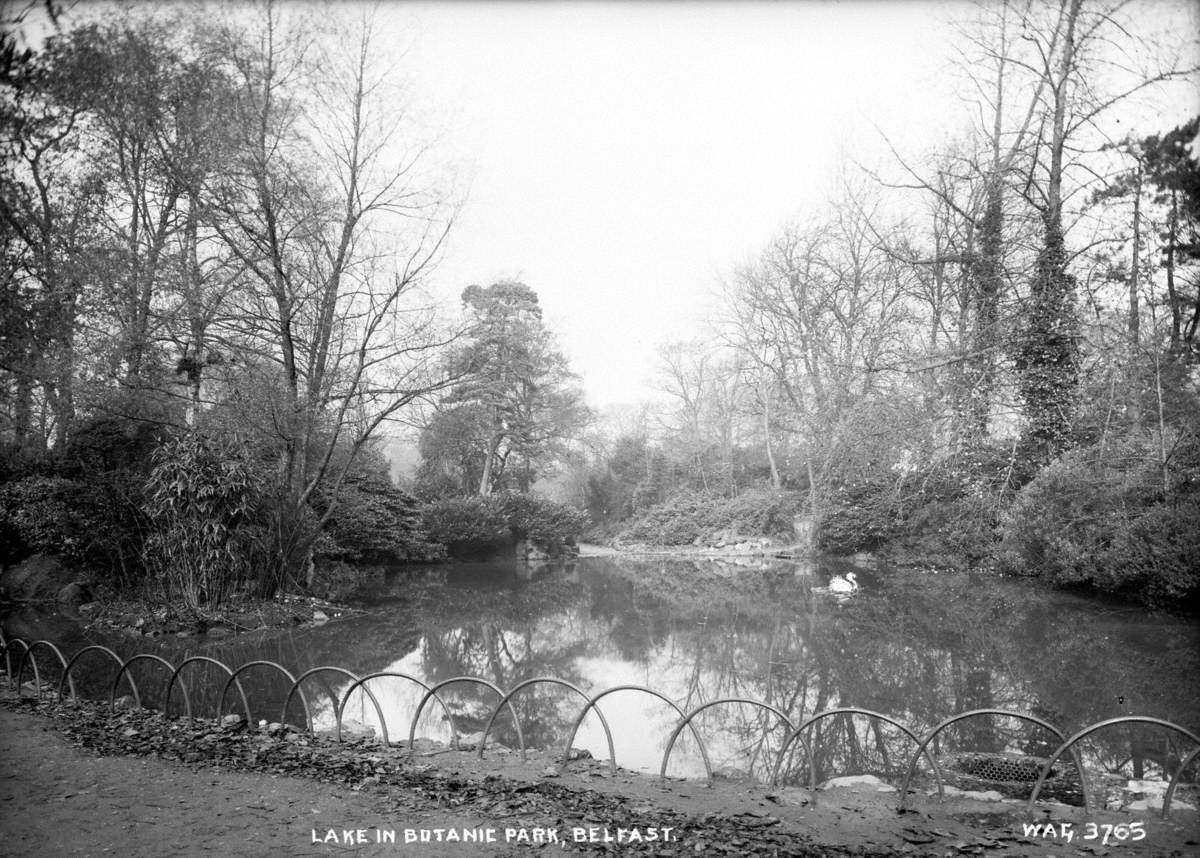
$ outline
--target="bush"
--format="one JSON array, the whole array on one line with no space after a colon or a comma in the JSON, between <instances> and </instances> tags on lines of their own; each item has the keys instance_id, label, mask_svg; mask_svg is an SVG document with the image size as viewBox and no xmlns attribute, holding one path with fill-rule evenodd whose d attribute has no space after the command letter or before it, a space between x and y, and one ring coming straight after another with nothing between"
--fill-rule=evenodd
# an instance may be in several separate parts
<instances>
[{"instance_id":1,"label":"bush","mask_svg":"<svg viewBox=\"0 0 1200 858\"><path fill-rule=\"evenodd\" d=\"M675 494L664 503L647 510L619 535L623 540L662 545L691 545L726 534L744 537L766 537L791 538L794 518L801 504L802 497L799 493L764 490L750 490L732 498L702 492L686 491Z\"/></svg>"},{"instance_id":2,"label":"bush","mask_svg":"<svg viewBox=\"0 0 1200 858\"><path fill-rule=\"evenodd\" d=\"M822 516L816 544L823 551L838 554L852 554L856 552L872 550L891 540L900 533L900 508L892 480L875 479L860 481L841 487L832 494L828 511Z\"/></svg>"},{"instance_id":3,"label":"bush","mask_svg":"<svg viewBox=\"0 0 1200 858\"><path fill-rule=\"evenodd\" d=\"M1000 559L1004 567L1019 574L1041 577L1057 585L1090 585L1108 591L1129 593L1151 603L1196 600L1200 594L1200 493L1195 466L1189 464L1197 439L1191 436L1174 445L1177 455L1169 464L1165 483L1157 439L1129 439L1101 450L1096 445L1072 451L1047 467L1023 489L1003 520Z\"/></svg>"},{"instance_id":4,"label":"bush","mask_svg":"<svg viewBox=\"0 0 1200 858\"><path fill-rule=\"evenodd\" d=\"M818 536L818 545L827 552L845 554L886 547L891 553L949 565L971 564L990 558L998 538L996 530L1000 508L1012 496L1009 490L1011 451L1002 447L981 445L917 468L878 468L863 472L856 481L840 485L833 493Z\"/></svg>"},{"instance_id":5,"label":"bush","mask_svg":"<svg viewBox=\"0 0 1200 858\"><path fill-rule=\"evenodd\" d=\"M433 501L423 508L422 515L430 539L444 545L453 557L477 556L497 551L519 539L532 539L548 552L553 553L574 542L587 523L585 514L572 507L532 495L502 493L485 497L450 498Z\"/></svg>"},{"instance_id":6,"label":"bush","mask_svg":"<svg viewBox=\"0 0 1200 858\"><path fill-rule=\"evenodd\" d=\"M144 550L148 568L157 575L168 598L179 597L188 608L219 604L244 580L250 577L264 530L256 519L259 502L259 482L253 471L244 448L235 442L213 439L193 434L164 443L153 454L154 466L147 483L145 509L153 528Z\"/></svg>"},{"instance_id":7,"label":"bush","mask_svg":"<svg viewBox=\"0 0 1200 858\"><path fill-rule=\"evenodd\" d=\"M315 550L319 558L358 564L380 565L441 559L445 555L440 546L431 543L422 523L417 501L409 494L393 485L386 474L365 473L348 476L338 492L338 503ZM314 504L322 513L326 507L322 498Z\"/></svg>"},{"instance_id":8,"label":"bush","mask_svg":"<svg viewBox=\"0 0 1200 858\"><path fill-rule=\"evenodd\" d=\"M588 523L587 515L576 508L534 495L513 493L506 493L489 497L489 501L494 504L505 521L512 536L517 539L530 539L550 553L555 553L567 545L573 545Z\"/></svg>"},{"instance_id":9,"label":"bush","mask_svg":"<svg viewBox=\"0 0 1200 858\"><path fill-rule=\"evenodd\" d=\"M141 574L141 541L146 522L139 508L141 497L140 486L124 472L116 472L92 483L56 476L29 476L0 486L0 562L10 563L34 553L54 554L71 563L112 574L129 582Z\"/></svg>"}]
</instances>

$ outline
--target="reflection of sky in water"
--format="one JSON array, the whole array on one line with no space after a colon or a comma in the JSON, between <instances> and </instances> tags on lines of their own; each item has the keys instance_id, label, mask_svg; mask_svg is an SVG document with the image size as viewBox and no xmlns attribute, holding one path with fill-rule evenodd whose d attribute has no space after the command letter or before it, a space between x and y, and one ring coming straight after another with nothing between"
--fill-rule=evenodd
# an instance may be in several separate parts
<instances>
[{"instance_id":1,"label":"reflection of sky in water","mask_svg":"<svg viewBox=\"0 0 1200 858\"><path fill-rule=\"evenodd\" d=\"M137 641L137 651L155 651L177 663L187 654L204 653L234 665L261 658L277 661L296 673L315 665L340 665L360 675L387 670L411 674L431 684L460 675L481 676L506 689L537 676L561 676L590 694L617 685L645 685L660 691L686 711L722 697L746 697L770 702L795 721L837 706L857 706L890 714L922 734L951 713L992 706L1033 713L1069 732L1117 715L1146 714L1200 729L1200 622L1047 591L1021 581L860 571L861 593L842 603L816 591L839 568L818 562L815 569L737 569L680 561L590 560L525 581L504 566L453 567L442 581L395 575L376 597L380 606L369 614L308 630L207 643L202 639ZM715 769L733 768L765 777L784 736L775 716L745 705L710 708L697 721ZM620 691L601 700L620 766L657 773L666 741L679 721L674 709L651 695ZM566 689L538 685L514 697L528 744L557 755L585 701ZM852 739L845 725L825 722L827 771L884 766L876 749L904 757L911 747L888 727L883 738L856 721ZM393 741L407 739L410 718L424 692L419 685L395 677L370 681ZM966 728L947 737L947 748L979 741L999 749L1046 753L1047 739L998 721L999 729ZM480 686L454 685L442 692L463 734L481 732L497 697ZM325 687L344 695L350 680L328 673L303 685L319 729L332 729L334 716ZM84 645L79 639L14 614L4 621L10 635L61 640L69 653ZM672 754L668 775L695 777L704 773L698 750L685 730ZM600 721L593 714L585 720L573 744L602 760L609 755ZM450 728L435 700L428 702L417 735L447 742ZM1098 742L1093 756L1114 765L1130 754L1119 735ZM346 708L346 719L375 726L376 718L364 695L355 694ZM278 678L257 674L246 678L253 700L279 694ZM500 713L492 734L509 746L517 744L506 713ZM131 654L128 640L113 641L120 652ZM857 742L863 759L847 757Z\"/></svg>"},{"instance_id":2,"label":"reflection of sky in water","mask_svg":"<svg viewBox=\"0 0 1200 858\"><path fill-rule=\"evenodd\" d=\"M589 693L621 685L642 685L660 691L686 711L722 697L747 697L774 704L795 722L837 706L859 706L892 715L922 734L951 713L991 706L1036 714L1069 731L1118 714L1149 714L1183 722L1194 695L1196 623L1183 619L1158 620L1152 632L1146 615L1009 582L913 576L888 585L866 574L863 591L842 603L812 590L831 573L774 575L756 570L725 570L705 583L713 592L688 593L686 578L675 597L640 585L637 565L626 577L595 564L572 575L524 583L500 576L454 583L441 590L417 642L379 669L404 671L431 682L462 674L483 676L508 689L534 676L563 676ZM696 720L715 770L750 770L765 777L786 734L775 716L753 706L730 704L710 709ZM606 696L598 705L612 731L617 761L623 767L658 773L665 744L679 721L675 710L652 695L627 690ZM540 686L523 690L513 701L542 741L529 741L557 755L584 701L565 689ZM970 724L945 736L948 749L980 740L996 751L1045 752L1052 739L1016 722L996 721L993 729ZM413 684L386 678L371 685L386 712L391 737L403 738L422 691ZM882 767L881 753L905 759L912 746L891 726L875 734L866 720L853 722L854 741L863 745L862 768ZM476 717L461 733L478 732L496 700L488 693L457 686L444 693ZM688 731L683 731L672 753L668 775L694 777L704 774L701 756ZM572 743L600 760L609 757L601 720L590 714ZM448 728L431 701L417 735L448 740ZM820 726L828 744L846 743L850 726L829 720ZM348 717L374 723L374 715L358 700ZM507 731L508 715L499 715L493 735ZM834 754L826 761L834 768L848 761ZM688 575L690 563L667 571ZM1125 711L1115 701L1125 695Z\"/></svg>"}]
</instances>

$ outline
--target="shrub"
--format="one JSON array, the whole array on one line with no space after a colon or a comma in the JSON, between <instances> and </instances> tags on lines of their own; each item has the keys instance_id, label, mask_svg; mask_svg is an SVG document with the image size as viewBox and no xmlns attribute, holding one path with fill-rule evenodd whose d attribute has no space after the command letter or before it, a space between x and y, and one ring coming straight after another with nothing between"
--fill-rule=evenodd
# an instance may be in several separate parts
<instances>
[{"instance_id":1,"label":"shrub","mask_svg":"<svg viewBox=\"0 0 1200 858\"><path fill-rule=\"evenodd\" d=\"M1100 449L1095 445L1070 452L1046 468L1021 491L1002 522L1001 563L1017 574L1038 576L1058 585L1091 585L1104 590L1129 593L1150 602L1194 600L1200 595L1200 498L1189 449L1198 443L1194 436L1174 445L1178 456L1169 463L1165 479L1157 440L1137 437Z\"/></svg>"},{"instance_id":2,"label":"shrub","mask_svg":"<svg viewBox=\"0 0 1200 858\"><path fill-rule=\"evenodd\" d=\"M506 522L510 533L517 539L530 539L551 553L573 544L588 522L586 514L573 507L534 495L513 493L504 493L489 498Z\"/></svg>"},{"instance_id":3,"label":"shrub","mask_svg":"<svg viewBox=\"0 0 1200 858\"><path fill-rule=\"evenodd\" d=\"M450 498L433 501L423 508L422 513L425 527L431 539L446 546L450 554L457 557L473 556L496 551L518 539L531 539L551 553L573 543L587 523L585 514L569 506L532 495L503 493L484 497Z\"/></svg>"},{"instance_id":4,"label":"shrub","mask_svg":"<svg viewBox=\"0 0 1200 858\"><path fill-rule=\"evenodd\" d=\"M663 545L690 545L725 533L746 537L770 537L791 538L794 518L801 504L802 495L792 492L761 490L746 491L733 498L703 492L685 491L675 494L664 503L647 510L621 533L621 539Z\"/></svg>"},{"instance_id":5,"label":"shrub","mask_svg":"<svg viewBox=\"0 0 1200 858\"><path fill-rule=\"evenodd\" d=\"M817 540L821 548L832 553L849 553L886 547L893 553L956 565L989 559L997 540L996 529L1001 505L1011 497L1010 482L1011 450L998 446L980 445L916 468L877 467L863 471L855 481L840 485L832 494Z\"/></svg>"},{"instance_id":6,"label":"shrub","mask_svg":"<svg viewBox=\"0 0 1200 858\"><path fill-rule=\"evenodd\" d=\"M317 553L321 558L359 564L386 565L401 562L440 559L444 554L440 546L431 543L424 529L416 500L406 492L394 486L385 474L366 473L348 476L338 492L338 502L317 546ZM322 499L317 500L318 512L327 508Z\"/></svg>"},{"instance_id":7,"label":"shrub","mask_svg":"<svg viewBox=\"0 0 1200 858\"><path fill-rule=\"evenodd\" d=\"M256 519L260 487L243 448L235 442L213 439L193 434L163 443L153 454L154 466L146 486L145 509L153 529L145 545L146 566L156 574L168 598L176 596L190 608L221 603L251 571L262 530Z\"/></svg>"},{"instance_id":8,"label":"shrub","mask_svg":"<svg viewBox=\"0 0 1200 858\"><path fill-rule=\"evenodd\" d=\"M136 478L125 472L117 472L89 482L56 476L29 476L0 486L0 562L14 562L33 553L56 554L69 562L112 574L126 581L135 580L141 573L140 552L146 522L139 508L141 493Z\"/></svg>"},{"instance_id":9,"label":"shrub","mask_svg":"<svg viewBox=\"0 0 1200 858\"><path fill-rule=\"evenodd\" d=\"M821 550L836 554L846 554L875 549L899 534L899 504L892 482L878 478L858 481L839 488L832 495L828 509L822 517L817 539L818 546Z\"/></svg>"}]
</instances>

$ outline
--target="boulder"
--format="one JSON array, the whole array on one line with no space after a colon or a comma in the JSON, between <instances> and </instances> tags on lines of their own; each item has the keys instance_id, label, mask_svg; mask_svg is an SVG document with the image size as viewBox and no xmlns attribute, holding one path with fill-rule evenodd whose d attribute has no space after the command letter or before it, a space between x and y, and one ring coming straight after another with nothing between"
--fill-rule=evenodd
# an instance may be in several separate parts
<instances>
[{"instance_id":1,"label":"boulder","mask_svg":"<svg viewBox=\"0 0 1200 858\"><path fill-rule=\"evenodd\" d=\"M82 582L74 581L60 588L57 593L56 598L59 603L65 605L78 606L91 601L91 596L88 590L87 585Z\"/></svg>"},{"instance_id":2,"label":"boulder","mask_svg":"<svg viewBox=\"0 0 1200 858\"><path fill-rule=\"evenodd\" d=\"M79 573L66 566L60 558L45 554L35 554L16 564L10 566L0 573L0 587L6 592L9 599L23 602L54 601L59 593L73 583L79 583Z\"/></svg>"}]
</instances>

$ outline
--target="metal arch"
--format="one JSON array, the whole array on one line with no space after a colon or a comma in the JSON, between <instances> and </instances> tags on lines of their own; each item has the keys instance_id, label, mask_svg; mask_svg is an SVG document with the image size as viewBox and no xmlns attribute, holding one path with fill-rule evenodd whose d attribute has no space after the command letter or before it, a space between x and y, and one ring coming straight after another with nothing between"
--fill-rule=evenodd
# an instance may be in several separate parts
<instances>
[{"instance_id":1,"label":"metal arch","mask_svg":"<svg viewBox=\"0 0 1200 858\"><path fill-rule=\"evenodd\" d=\"M428 691L429 687L424 681L405 673L396 671L383 671L370 674L354 681L349 687L336 707L335 740L340 743L342 739L342 723L344 708L348 704L350 695L356 689L363 686L366 691L364 684L371 679L389 677L402 678L416 683ZM389 745L386 723L381 714L380 720L381 734L384 746Z\"/></svg>"},{"instance_id":2,"label":"metal arch","mask_svg":"<svg viewBox=\"0 0 1200 858\"><path fill-rule=\"evenodd\" d=\"M564 746L563 755L559 765L559 772L564 771L569 759L571 746L588 713L594 708L600 699L612 693L622 691L638 691L650 694L665 702L675 710L681 719L686 717L682 709L673 701L658 691L639 685L622 685L607 689L592 696L576 720ZM700 734L693 724L691 725L693 734L700 750L705 767L708 781L712 781L712 770L708 754ZM616 767L614 754L610 758L610 770L615 772Z\"/></svg>"},{"instance_id":3,"label":"metal arch","mask_svg":"<svg viewBox=\"0 0 1200 858\"><path fill-rule=\"evenodd\" d=\"M1190 764L1200 756L1200 746L1191 752L1182 762L1173 776L1164 797L1164 801L1161 816L1162 820L1167 820L1169 816L1169 809L1174 793L1183 774Z\"/></svg>"},{"instance_id":4,"label":"metal arch","mask_svg":"<svg viewBox=\"0 0 1200 858\"><path fill-rule=\"evenodd\" d=\"M1168 721L1148 716L1121 716L1096 723L1079 731L1064 742L1047 761L1039 775L1027 805L1027 811L1032 812L1034 803L1050 773L1053 765L1065 751L1079 741L1092 733L1109 726L1122 723L1143 723L1167 728L1183 735L1200 745L1200 737L1185 728ZM1081 769L1080 774L1084 797L1084 811L1089 813L1091 808L1085 773ZM1164 800L1164 815L1167 809L1166 800Z\"/></svg>"},{"instance_id":5,"label":"metal arch","mask_svg":"<svg viewBox=\"0 0 1200 858\"><path fill-rule=\"evenodd\" d=\"M128 668L135 662L141 660L150 660L165 666L174 676L175 666L165 659L159 656L151 654L136 654L123 662L113 681L110 691L110 698L109 703L110 709L114 708L116 693L121 677L127 674ZM135 703L139 709L143 708L140 695L131 674L129 676L129 682L134 694ZM181 681L180 685L184 691L186 701L188 699L186 687Z\"/></svg>"},{"instance_id":6,"label":"metal arch","mask_svg":"<svg viewBox=\"0 0 1200 858\"><path fill-rule=\"evenodd\" d=\"M419 717L430 697L437 698L445 711L451 727L451 747L458 748L458 735L453 716L447 705L437 693L440 689L451 684L462 682L469 682L485 686L497 694L503 701L506 695L497 685L483 678L470 676L459 676L440 681L429 688L419 703L411 720L408 743L410 760L415 754L415 732ZM514 706L509 702L508 707L512 716L523 760L525 757L525 747L521 725Z\"/></svg>"},{"instance_id":7,"label":"metal arch","mask_svg":"<svg viewBox=\"0 0 1200 858\"><path fill-rule=\"evenodd\" d=\"M548 683L559 685L575 692L586 700L590 699L587 694L575 685L565 680L554 677L535 677L520 683L511 689L492 710L491 715L483 732L478 751L478 757L482 759L488 736L501 707L522 689L533 684ZM601 711L596 710L605 732L609 751L610 769L615 772L615 753L611 730ZM523 762L528 758L522 741L521 753Z\"/></svg>"},{"instance_id":8,"label":"metal arch","mask_svg":"<svg viewBox=\"0 0 1200 858\"><path fill-rule=\"evenodd\" d=\"M11 685L11 670L12 668L9 649L9 641L7 637L4 633L2 627L0 627L0 650L4 651L5 663L5 675L6 683Z\"/></svg>"},{"instance_id":9,"label":"metal arch","mask_svg":"<svg viewBox=\"0 0 1200 858\"><path fill-rule=\"evenodd\" d=\"M853 715L857 714L884 721L900 730L917 745L921 746L921 740L910 728L901 722L886 715L875 711L857 707L841 707L816 714L802 723L792 735L788 737L778 754L769 785L775 786L780 768L786 752L794 740L799 738L804 746L809 758L809 789L814 789L816 776L815 765L811 749L803 739L803 733L811 726L828 717L846 714ZM932 755L926 752L940 786L942 779L941 772L936 760Z\"/></svg>"},{"instance_id":10,"label":"metal arch","mask_svg":"<svg viewBox=\"0 0 1200 858\"><path fill-rule=\"evenodd\" d=\"M217 716L221 717L224 701L230 685L234 683L236 677L243 671L256 666L267 666L272 667L284 674L289 682L294 683L296 678L285 668L276 662L264 660L256 660L243 664L233 671L225 683L218 701ZM311 721L306 699L301 691L301 700L305 710L306 720ZM246 718L248 724L251 720L252 714L248 704L246 710ZM246 702L246 696L242 693L243 701ZM239 690L241 690L240 682L238 682Z\"/></svg>"},{"instance_id":11,"label":"metal arch","mask_svg":"<svg viewBox=\"0 0 1200 858\"><path fill-rule=\"evenodd\" d=\"M28 652L29 646L22 638L14 637L7 644L5 649L6 665L6 670L9 687L19 692L19 685L15 684L10 657L10 649L12 645L19 644L23 649L23 653ZM35 671L36 676L36 660L34 660Z\"/></svg>"},{"instance_id":12,"label":"metal arch","mask_svg":"<svg viewBox=\"0 0 1200 858\"><path fill-rule=\"evenodd\" d=\"M350 678L352 682L358 681L358 677L348 670L337 666L319 666L306 671L296 678L288 692L283 704L280 721L286 722L287 709L295 692L299 689L301 683L310 676L324 672L335 672ZM383 736L386 744L386 729L383 712L376 698L369 688L364 688L364 693L368 696L376 710L377 715L383 728ZM336 713L339 701L330 688L331 705ZM307 730L311 733L315 733L313 722L310 717Z\"/></svg>"},{"instance_id":13,"label":"metal arch","mask_svg":"<svg viewBox=\"0 0 1200 858\"><path fill-rule=\"evenodd\" d=\"M62 691L64 683L67 682L74 664L84 655L90 651L101 651L107 653L117 664L119 668L123 662L114 650L101 645L88 645L74 654L67 664L57 689L57 693L60 700L62 699ZM72 699L78 699L73 679L69 681ZM131 674L129 680L131 685L135 685Z\"/></svg>"},{"instance_id":14,"label":"metal arch","mask_svg":"<svg viewBox=\"0 0 1200 858\"><path fill-rule=\"evenodd\" d=\"M1048 730L1063 741L1063 733L1058 728L1035 716L999 709L978 709L955 715L945 719L937 724L929 735L922 739L909 764L900 794L899 812L904 812L910 783L915 770L917 761L922 753L928 753L927 749L937 735L947 727L959 721L983 715L991 715L1013 717L1039 726ZM1086 807L1088 803L1088 795L1086 779L1083 770L1082 764L1077 755L1073 755L1073 760L1079 772ZM944 799L944 787L939 770L934 764L937 775L939 801Z\"/></svg>"},{"instance_id":15,"label":"metal arch","mask_svg":"<svg viewBox=\"0 0 1200 858\"><path fill-rule=\"evenodd\" d=\"M37 692L37 701L42 699L42 679L41 672L37 670L37 660L34 655L34 650L40 647L49 647L50 651L59 657L59 664L62 665L62 670L66 670L67 660L61 656L63 651L48 641L35 641L25 646L25 652L20 655L20 659L17 663L17 690L20 691L20 674L25 673L25 659L29 659L30 663L34 668L34 685ZM70 690L74 691L73 683Z\"/></svg>"},{"instance_id":16,"label":"metal arch","mask_svg":"<svg viewBox=\"0 0 1200 858\"><path fill-rule=\"evenodd\" d=\"M204 662L214 664L220 667L232 676L234 672L221 661L205 656L192 656L185 659L174 671L168 684L163 709L164 715L169 715L169 706L174 685L182 670L188 665L195 662ZM193 717L190 701L185 688L184 695L186 717L191 721ZM238 681L237 685L245 710L249 713L250 709L244 691ZM220 703L218 703L218 717L220 709Z\"/></svg>"},{"instance_id":17,"label":"metal arch","mask_svg":"<svg viewBox=\"0 0 1200 858\"><path fill-rule=\"evenodd\" d=\"M790 733L795 732L794 726L789 718L779 709L762 701L746 698L723 698L703 704L686 715L681 723L677 725L670 737L663 755L660 771L660 781L665 784L667 764L677 738L685 726L689 725L694 717L705 710L714 706L733 703L754 705L772 712L786 724ZM712 781L710 773L708 782L711 786Z\"/></svg>"}]
</instances>

